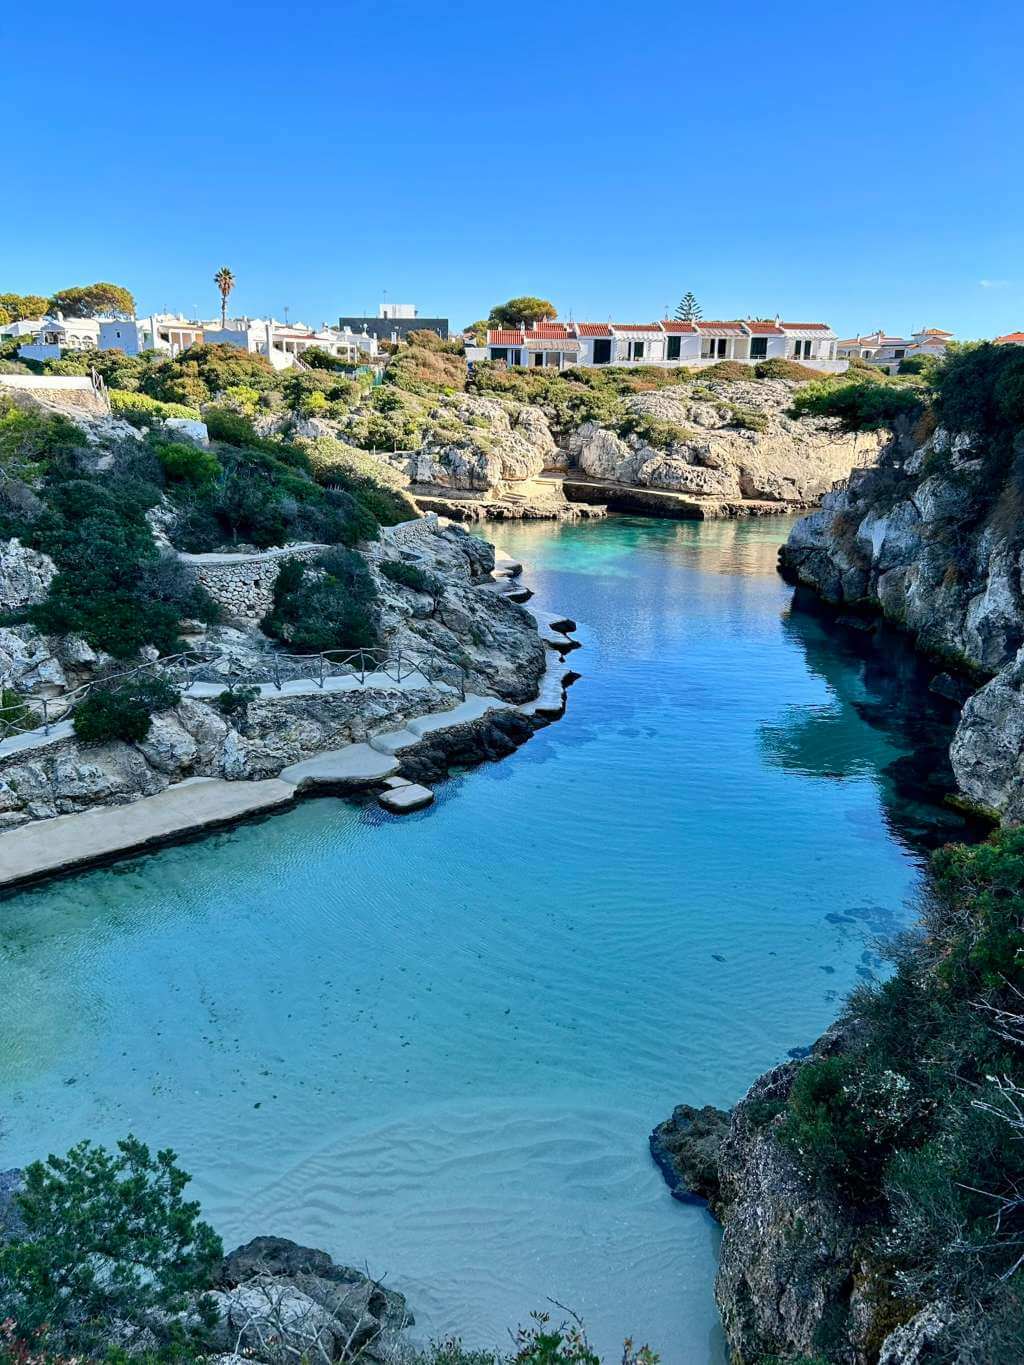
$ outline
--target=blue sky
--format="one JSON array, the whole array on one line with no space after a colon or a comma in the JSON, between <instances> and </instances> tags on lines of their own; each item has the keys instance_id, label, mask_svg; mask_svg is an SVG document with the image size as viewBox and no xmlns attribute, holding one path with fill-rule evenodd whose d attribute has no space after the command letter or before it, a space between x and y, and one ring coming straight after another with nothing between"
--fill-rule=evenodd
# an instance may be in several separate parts
<instances>
[{"instance_id":1,"label":"blue sky","mask_svg":"<svg viewBox=\"0 0 1024 1365\"><path fill-rule=\"evenodd\" d=\"M463 325L513 293L541 293L578 318L649 319L692 288L708 317L767 314L830 321L841 331L943 326L966 338L1024 328L1024 142L1020 79L1024 4L986 0L847 4L735 0L557 5L349 0L144 5L53 1L0 6L0 51L4 51L4 208L0 213L0 291L44 292L106 278L132 287L140 307L216 311L213 271L226 262L236 273L235 309L319 321L375 308L384 294Z\"/></svg>"}]
</instances>

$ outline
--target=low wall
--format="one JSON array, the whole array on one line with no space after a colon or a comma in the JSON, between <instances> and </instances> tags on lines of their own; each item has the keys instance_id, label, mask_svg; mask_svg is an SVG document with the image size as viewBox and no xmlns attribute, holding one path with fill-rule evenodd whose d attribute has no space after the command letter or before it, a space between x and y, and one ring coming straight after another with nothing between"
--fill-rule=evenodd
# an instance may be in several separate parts
<instances>
[{"instance_id":1,"label":"low wall","mask_svg":"<svg viewBox=\"0 0 1024 1365\"><path fill-rule=\"evenodd\" d=\"M273 590L282 561L286 559L312 560L329 547L318 544L300 544L253 554L179 554L180 561L194 572L197 580L218 603L229 618L240 620L258 620L268 612L272 604Z\"/></svg>"},{"instance_id":2,"label":"low wall","mask_svg":"<svg viewBox=\"0 0 1024 1365\"><path fill-rule=\"evenodd\" d=\"M104 393L95 390L90 376L23 375L0 375L0 388L23 392L44 403L49 402L57 404L62 408L74 407L99 415L109 415L109 402Z\"/></svg>"}]
</instances>

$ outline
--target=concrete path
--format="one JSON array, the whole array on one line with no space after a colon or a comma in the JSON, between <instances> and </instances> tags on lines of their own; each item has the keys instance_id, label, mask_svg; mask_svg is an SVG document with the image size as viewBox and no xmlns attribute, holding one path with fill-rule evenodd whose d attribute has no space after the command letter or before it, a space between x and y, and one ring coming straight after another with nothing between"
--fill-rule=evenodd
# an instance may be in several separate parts
<instances>
[{"instance_id":1,"label":"concrete path","mask_svg":"<svg viewBox=\"0 0 1024 1365\"><path fill-rule=\"evenodd\" d=\"M9 889L47 875L67 871L153 847L180 837L182 833L208 830L287 805L295 799L295 786L276 779L252 782L232 782L211 778L195 778L169 787L161 793L120 806L107 806L37 822L0 835L0 888Z\"/></svg>"},{"instance_id":2,"label":"concrete path","mask_svg":"<svg viewBox=\"0 0 1024 1365\"><path fill-rule=\"evenodd\" d=\"M399 763L397 759L373 748L368 743L354 743L336 750L326 752L283 769L279 775L280 780L290 783L301 791L324 787L352 785L360 786L390 778L398 771Z\"/></svg>"}]
</instances>

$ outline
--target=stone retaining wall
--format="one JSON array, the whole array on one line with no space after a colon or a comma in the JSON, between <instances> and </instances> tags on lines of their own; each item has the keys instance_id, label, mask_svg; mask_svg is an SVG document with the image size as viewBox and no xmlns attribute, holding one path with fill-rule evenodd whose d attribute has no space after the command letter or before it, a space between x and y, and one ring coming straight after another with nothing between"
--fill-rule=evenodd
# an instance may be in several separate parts
<instances>
[{"instance_id":1,"label":"stone retaining wall","mask_svg":"<svg viewBox=\"0 0 1024 1365\"><path fill-rule=\"evenodd\" d=\"M303 544L270 550L257 554L233 554L179 555L180 560L194 571L197 580L218 603L230 619L251 621L260 619L268 612L272 604L273 590L282 561L286 559L312 560L329 547L317 544Z\"/></svg>"}]
</instances>

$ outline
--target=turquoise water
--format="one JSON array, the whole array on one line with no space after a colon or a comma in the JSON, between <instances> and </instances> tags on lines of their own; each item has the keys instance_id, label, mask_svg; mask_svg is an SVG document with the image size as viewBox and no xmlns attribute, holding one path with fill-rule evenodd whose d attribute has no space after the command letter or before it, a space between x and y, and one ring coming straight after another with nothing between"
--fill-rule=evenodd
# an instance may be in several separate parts
<instances>
[{"instance_id":1,"label":"turquoise water","mask_svg":"<svg viewBox=\"0 0 1024 1365\"><path fill-rule=\"evenodd\" d=\"M678 1101L732 1103L758 1073L814 1038L834 1017L842 994L877 968L874 944L907 920L922 861L900 832L908 808L887 771L909 748L882 670L831 640L815 618L796 611L773 566L786 521L707 525L616 519L577 527L501 530L503 546L525 561L538 604L576 617L582 642L567 715L505 761L450 778L432 809L397 821L373 806L318 799L268 821L26 893L0 904L0 1167L89 1136L108 1141L129 1131L178 1151L207 1213L230 1244L264 1231L293 1236L381 1274L407 1292L425 1336L459 1330L473 1344L493 1344L549 1294L583 1314L599 1347L611 1350L628 1331L658 1346L667 1365L723 1360L712 1294L717 1229L703 1209L673 1203L647 1155L647 1133Z\"/></svg>"}]
</instances>

